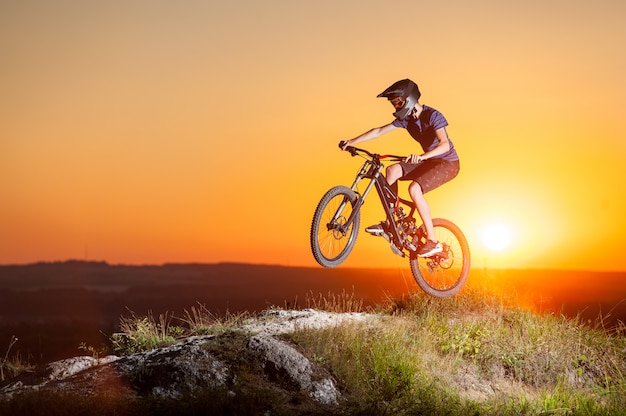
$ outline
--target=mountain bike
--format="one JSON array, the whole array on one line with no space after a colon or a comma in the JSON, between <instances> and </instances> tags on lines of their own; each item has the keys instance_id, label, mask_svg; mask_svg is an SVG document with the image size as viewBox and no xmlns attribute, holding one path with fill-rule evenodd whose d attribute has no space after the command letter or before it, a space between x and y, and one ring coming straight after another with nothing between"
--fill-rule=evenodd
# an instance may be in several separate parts
<instances>
[{"instance_id":1,"label":"mountain bike","mask_svg":"<svg viewBox=\"0 0 626 416\"><path fill-rule=\"evenodd\" d=\"M469 246L461 229L449 220L441 218L432 219L437 240L442 244L443 250L429 257L419 257L416 252L426 241L427 233L423 224L418 227L415 217L416 207L413 202L400 197L387 182L383 172L383 159L395 162L407 159L403 156L374 154L364 149L349 146L344 149L353 156L359 156L365 159L351 187L343 186L336 186L327 191L320 201L315 211L311 227L310 240L313 256L321 266L331 268L338 266L346 260L355 245L360 225L360 211L372 189L376 189L386 215L386 221L382 222L385 237L394 253L402 257L408 257L413 276L420 288L430 295L436 297L449 297L459 292L468 278L470 267L470 257ZM357 187L364 179L366 184L364 191L360 192ZM344 141L338 145L343 149Z\"/></svg>"}]
</instances>

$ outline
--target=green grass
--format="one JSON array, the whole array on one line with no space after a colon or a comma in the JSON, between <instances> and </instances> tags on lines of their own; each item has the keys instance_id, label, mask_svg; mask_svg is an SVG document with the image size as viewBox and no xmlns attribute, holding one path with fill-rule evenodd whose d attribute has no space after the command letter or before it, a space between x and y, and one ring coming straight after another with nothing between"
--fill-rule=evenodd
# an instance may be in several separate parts
<instances>
[{"instance_id":1,"label":"green grass","mask_svg":"<svg viewBox=\"0 0 626 416\"><path fill-rule=\"evenodd\" d=\"M596 326L587 325L579 320L551 314L538 315L517 306L514 300L484 291L466 288L461 294L448 299L436 299L420 293L393 299L369 311L380 318L366 323L348 323L321 330L300 330L285 337L312 361L332 374L342 392L340 407L331 410L339 414L386 415L626 415L626 327L621 323L613 328L605 328L600 317ZM184 414L201 414L209 410L214 414L259 414L258 409L273 409L273 414L291 414L296 409L307 408L307 414L326 414L330 409L315 409L309 404L299 408L282 393L263 382L263 373L256 359L245 355L245 336L237 336L237 327L252 318L245 313L218 318L198 304L178 319L170 315L122 318L120 332L111 338L119 353L132 353L175 342L179 337L202 334L215 335L207 346L212 354L235 357L235 370L241 383L230 391L212 391L186 400L183 407L146 398L130 403L98 403L103 414ZM353 312L363 310L362 303L348 293L338 295L308 296L305 306L337 312ZM10 412L28 404L52 401L46 394L11 403L0 403L0 413ZM72 410L80 414L80 402L89 410L92 398L72 402ZM298 402L303 403L308 399L301 397Z\"/></svg>"},{"instance_id":2,"label":"green grass","mask_svg":"<svg viewBox=\"0 0 626 416\"><path fill-rule=\"evenodd\" d=\"M170 313L160 314L157 320L150 313L145 317L137 317L134 312L131 312L131 317L121 317L120 328L120 332L114 333L111 337L112 348L115 353L121 355L127 355L173 344L185 334L185 330L180 326L172 324L173 317Z\"/></svg>"},{"instance_id":3,"label":"green grass","mask_svg":"<svg viewBox=\"0 0 626 416\"><path fill-rule=\"evenodd\" d=\"M382 320L367 326L352 324L316 331L300 331L292 335L295 342L310 355L329 368L342 385L347 406L353 414L529 414L626 414L626 329L623 324L613 329L591 328L574 319L550 315L539 316L481 292L467 290L451 299L434 299L421 294L393 300L379 309Z\"/></svg>"}]
</instances>

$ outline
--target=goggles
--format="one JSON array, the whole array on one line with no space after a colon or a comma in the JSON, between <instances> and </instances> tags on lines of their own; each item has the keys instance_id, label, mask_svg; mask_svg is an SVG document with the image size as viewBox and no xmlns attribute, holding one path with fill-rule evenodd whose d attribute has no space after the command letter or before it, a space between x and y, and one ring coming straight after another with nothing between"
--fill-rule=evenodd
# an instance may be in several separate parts
<instances>
[{"instance_id":1,"label":"goggles","mask_svg":"<svg viewBox=\"0 0 626 416\"><path fill-rule=\"evenodd\" d=\"M396 110L400 109L405 105L406 101L402 96L399 96L389 100Z\"/></svg>"}]
</instances>

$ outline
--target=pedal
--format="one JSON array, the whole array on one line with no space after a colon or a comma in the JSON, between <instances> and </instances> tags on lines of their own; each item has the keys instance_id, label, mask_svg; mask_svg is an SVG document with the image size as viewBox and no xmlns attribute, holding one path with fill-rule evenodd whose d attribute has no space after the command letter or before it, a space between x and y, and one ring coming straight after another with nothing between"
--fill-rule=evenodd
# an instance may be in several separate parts
<instances>
[{"instance_id":1,"label":"pedal","mask_svg":"<svg viewBox=\"0 0 626 416\"><path fill-rule=\"evenodd\" d=\"M408 238L404 246L410 251L413 252L417 251L417 246L412 242L408 241Z\"/></svg>"},{"instance_id":2,"label":"pedal","mask_svg":"<svg viewBox=\"0 0 626 416\"><path fill-rule=\"evenodd\" d=\"M379 224L378 224L365 228L365 231L371 235L378 236L384 235L385 231L383 227L383 223Z\"/></svg>"}]
</instances>

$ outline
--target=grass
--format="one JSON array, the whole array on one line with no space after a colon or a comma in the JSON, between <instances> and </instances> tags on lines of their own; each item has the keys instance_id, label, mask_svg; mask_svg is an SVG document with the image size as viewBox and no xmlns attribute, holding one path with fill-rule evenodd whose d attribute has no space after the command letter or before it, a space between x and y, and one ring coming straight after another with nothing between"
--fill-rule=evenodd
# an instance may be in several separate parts
<instances>
[{"instance_id":1,"label":"grass","mask_svg":"<svg viewBox=\"0 0 626 416\"><path fill-rule=\"evenodd\" d=\"M250 317L247 312L242 312L234 314L227 311L225 315L221 317L214 314L201 304L199 304L184 311L184 316L179 320L186 326L188 334L195 335L217 335L222 334L246 322Z\"/></svg>"},{"instance_id":2,"label":"grass","mask_svg":"<svg viewBox=\"0 0 626 416\"><path fill-rule=\"evenodd\" d=\"M344 325L319 331L300 331L292 335L293 340L312 357L316 357L331 370L343 387L346 404L353 414L533 414L626 414L626 329L623 324L611 329L588 327L576 319L550 315L539 316L481 292L467 291L450 299L435 299L419 294L393 300L379 309L382 319L365 327L361 325Z\"/></svg>"},{"instance_id":3,"label":"grass","mask_svg":"<svg viewBox=\"0 0 626 416\"><path fill-rule=\"evenodd\" d=\"M594 325L552 314L538 315L516 306L515 300L480 290L466 288L461 294L447 299L435 299L420 293L392 299L369 311L380 318L363 323L344 324L321 330L301 329L285 337L312 361L332 374L341 389L342 399L337 413L369 415L457 415L626 415L626 328L623 323L606 329L601 318ZM201 414L210 400L214 414L219 409L235 414L255 414L259 406L275 409L273 414L289 414L285 395L264 385L258 363L246 363L244 338L236 336L236 328L252 318L246 314L214 316L203 305L196 305L178 319L170 314L142 317L132 314L121 321L120 332L112 336L112 343L118 353L128 354L172 343L183 336L209 334L216 335L207 347L212 353L237 356L237 378L242 381L234 401L229 392L210 392L185 402L191 414ZM362 302L343 291L340 295L308 295L306 307L336 312L357 312L363 310ZM152 409L156 404L146 398L139 404L112 404L111 414L126 414L122 409ZM317 414L310 408L307 414Z\"/></svg>"},{"instance_id":4,"label":"grass","mask_svg":"<svg viewBox=\"0 0 626 416\"><path fill-rule=\"evenodd\" d=\"M346 313L363 311L363 300L355 297L355 293L347 293L344 289L341 293L337 294L330 292L325 296L320 293L316 295L311 292L307 294L305 302L307 308L332 312Z\"/></svg>"},{"instance_id":5,"label":"grass","mask_svg":"<svg viewBox=\"0 0 626 416\"><path fill-rule=\"evenodd\" d=\"M35 367L27 361L27 360L23 359L19 352L13 355L9 355L14 345L18 342L18 337L12 336L6 351L4 357L0 359L0 382L17 376L25 372L32 371Z\"/></svg>"},{"instance_id":6,"label":"grass","mask_svg":"<svg viewBox=\"0 0 626 416\"><path fill-rule=\"evenodd\" d=\"M120 332L113 334L111 338L112 347L114 352L121 355L125 355L148 350L173 344L184 335L185 331L182 326L172 325L173 315L167 313L159 315L158 320L150 313L145 317L137 317L134 312L131 312L131 317L121 317L120 328Z\"/></svg>"}]
</instances>

